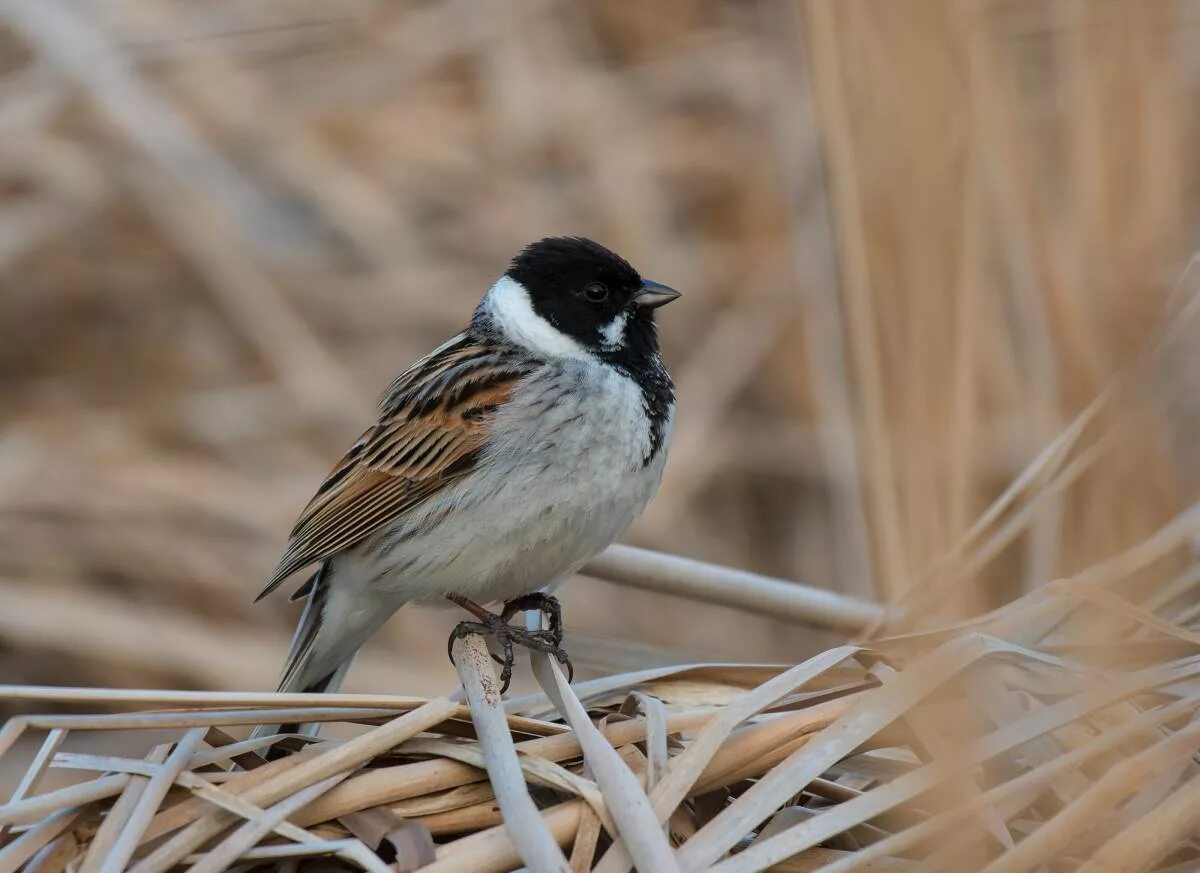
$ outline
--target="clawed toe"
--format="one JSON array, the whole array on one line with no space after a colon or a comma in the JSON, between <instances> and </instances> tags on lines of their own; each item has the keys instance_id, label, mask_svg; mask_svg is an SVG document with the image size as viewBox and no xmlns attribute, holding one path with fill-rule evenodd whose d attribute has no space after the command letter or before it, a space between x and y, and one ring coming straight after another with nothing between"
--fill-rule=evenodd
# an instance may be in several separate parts
<instances>
[{"instance_id":1,"label":"clawed toe","mask_svg":"<svg viewBox=\"0 0 1200 873\"><path fill-rule=\"evenodd\" d=\"M497 640L503 650L503 657L492 654L493 659L503 667L500 675L502 695L509 687L515 661L514 646L552 655L559 663L567 668L569 681L573 680L573 668L567 654L561 648L563 633L560 604L554 597L538 592L507 602L499 615L492 613L473 601L460 596L448 595L449 599L471 612L479 621L465 621L455 627L448 641L448 653L453 664L453 645L455 640L470 635L490 636ZM539 610L546 616L549 629L533 631L513 626L507 623L517 612Z\"/></svg>"},{"instance_id":2,"label":"clawed toe","mask_svg":"<svg viewBox=\"0 0 1200 873\"><path fill-rule=\"evenodd\" d=\"M556 648L552 653L558 662L566 668L567 674L568 684L573 683L574 672L573 665L564 649Z\"/></svg>"},{"instance_id":3,"label":"clawed toe","mask_svg":"<svg viewBox=\"0 0 1200 873\"><path fill-rule=\"evenodd\" d=\"M514 646L552 655L561 664L566 666L570 681L573 677L573 669L566 652L561 649L561 628L558 633L551 631L531 631L509 625L502 615L497 615L480 622L462 622L455 627L448 640L448 654L453 664L453 646L456 639L471 635L490 636L499 642L503 650L503 657L493 654L492 658L502 666L500 677L502 694L508 690L515 662Z\"/></svg>"},{"instance_id":4,"label":"clawed toe","mask_svg":"<svg viewBox=\"0 0 1200 873\"><path fill-rule=\"evenodd\" d=\"M501 615L506 622L512 618L517 612L537 610L546 616L549 627L547 632L552 636L556 647L561 645L563 637L563 631L560 602L554 597L540 592L536 592L513 600L506 603Z\"/></svg>"}]
</instances>

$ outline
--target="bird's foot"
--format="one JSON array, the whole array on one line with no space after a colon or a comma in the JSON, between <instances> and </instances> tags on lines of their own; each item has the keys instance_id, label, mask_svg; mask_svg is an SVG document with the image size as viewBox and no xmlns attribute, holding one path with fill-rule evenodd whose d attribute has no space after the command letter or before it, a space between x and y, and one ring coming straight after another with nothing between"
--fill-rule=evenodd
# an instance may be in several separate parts
<instances>
[{"instance_id":1,"label":"bird's foot","mask_svg":"<svg viewBox=\"0 0 1200 873\"><path fill-rule=\"evenodd\" d=\"M548 630L557 645L561 646L563 635L562 612L560 602L554 597L540 592L536 592L515 599L505 603L500 616L508 622L517 612L538 610L547 618Z\"/></svg>"},{"instance_id":2,"label":"bird's foot","mask_svg":"<svg viewBox=\"0 0 1200 873\"><path fill-rule=\"evenodd\" d=\"M531 606L514 605L528 598L521 598L506 605L502 614L498 615L465 598L450 597L450 599L467 609L480 620L473 622L462 622L454 628L448 641L448 653L453 664L453 645L455 640L471 635L479 635L493 637L501 646L503 657L492 656L502 667L501 676L501 694L508 690L515 662L514 645L534 651L549 654L568 669L568 682L573 678L573 668L566 653L561 647L561 619L557 601L545 595L530 595L531 598L544 598L550 605L539 599ZM510 625L507 620L518 611L540 607L550 615L551 631L532 631Z\"/></svg>"}]
</instances>

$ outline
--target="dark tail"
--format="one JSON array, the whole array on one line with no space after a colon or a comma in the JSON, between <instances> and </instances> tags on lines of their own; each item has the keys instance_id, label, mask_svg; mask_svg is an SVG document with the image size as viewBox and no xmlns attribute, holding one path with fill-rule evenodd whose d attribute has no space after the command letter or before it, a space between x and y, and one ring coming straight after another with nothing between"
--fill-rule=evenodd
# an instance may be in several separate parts
<instances>
[{"instance_id":1,"label":"dark tail","mask_svg":"<svg viewBox=\"0 0 1200 873\"><path fill-rule=\"evenodd\" d=\"M284 692L322 693L337 691L350 667L353 655L341 663L329 665L327 658L321 658L317 641L329 595L328 579L331 566L327 560L291 599L306 597L306 602L286 660L277 691ZM298 733L315 735L319 726L289 723L280 725L264 725L255 729L253 736L264 736L276 733Z\"/></svg>"}]
</instances>

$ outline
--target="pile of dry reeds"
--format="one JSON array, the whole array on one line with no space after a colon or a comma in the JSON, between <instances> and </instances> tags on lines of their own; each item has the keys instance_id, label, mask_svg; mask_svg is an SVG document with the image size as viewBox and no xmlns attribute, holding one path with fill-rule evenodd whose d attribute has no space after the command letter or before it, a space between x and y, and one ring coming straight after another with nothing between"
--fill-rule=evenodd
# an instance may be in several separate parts
<instances>
[{"instance_id":1,"label":"pile of dry reeds","mask_svg":"<svg viewBox=\"0 0 1200 873\"><path fill-rule=\"evenodd\" d=\"M332 854L348 869L485 873L489 871L680 871L1024 870L1194 870L1200 863L1200 657L1196 652L1196 572L1187 573L1146 604L1121 588L1132 572L1151 563L1198 521L1189 516L1138 551L1080 577L1054 584L967 625L836 648L789 669L748 665L711 665L648 670L569 686L551 658L534 656L534 669L546 693L502 703L490 654L479 639L459 640L454 651L468 702L359 695L236 694L4 687L4 698L77 707L137 707L134 712L15 717L0 734L0 753L32 734L41 745L12 799L0 809L0 869L38 871L220 871ZM73 733L185 729L181 739L147 746L144 758L59 751ZM285 720L376 725L350 739L322 741L281 735L238 741L236 729ZM51 767L88 773L86 781L39 793L39 781ZM1156 614L1150 608L1181 601L1189 606Z\"/></svg>"},{"instance_id":2,"label":"pile of dry reeds","mask_svg":"<svg viewBox=\"0 0 1200 873\"><path fill-rule=\"evenodd\" d=\"M1089 401L1147 334L1196 238L1200 165L1192 159L1200 92L1195 4L1178 0L923 2L918 14L894 0L684 0L638 5L610 0L392 3L357 0L126 0L121 3L9 0L0 5L0 458L0 679L30 683L255 689L272 685L296 616L283 602L248 603L277 558L291 522L333 462L371 419L373 398L400 368L454 332L514 248L545 233L588 232L687 294L661 326L680 407L662 491L629 535L637 543L888 602L901 596L969 530L972 520ZM1123 413L1130 441L1043 504L1032 523L938 602L948 616L975 615L1142 540L1195 496L1198 354L1186 350L1157 387L1175 390L1174 416ZM607 586L572 585L563 590L581 676L686 660L799 660L839 640L792 632L786 624ZM450 620L404 611L369 645L350 680L357 689L394 690L393 663L404 658L407 691L436 696L452 677L441 651Z\"/></svg>"}]
</instances>

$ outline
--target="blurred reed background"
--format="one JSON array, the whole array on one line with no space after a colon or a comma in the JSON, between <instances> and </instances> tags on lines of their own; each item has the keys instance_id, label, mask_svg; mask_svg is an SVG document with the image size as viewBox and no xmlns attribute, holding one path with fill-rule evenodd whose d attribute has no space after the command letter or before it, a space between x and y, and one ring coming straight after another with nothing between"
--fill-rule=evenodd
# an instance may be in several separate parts
<instances>
[{"instance_id":1,"label":"blurred reed background","mask_svg":"<svg viewBox=\"0 0 1200 873\"><path fill-rule=\"evenodd\" d=\"M299 508L369 418L375 396L403 366L456 331L509 256L523 243L551 233L591 234L687 295L662 318L662 340L679 388L678 423L662 493L626 541L911 606L899 629L923 629L983 611L1139 544L1196 497L1200 329L1185 330L1131 391L1099 413L1076 480L1049 488L1026 519L944 573L975 519L1129 362L1158 325L1197 242L1200 3L1195 0L758 0L428 2L169 0L1 0L0 30L0 682L263 689L273 686L297 610L282 597L251 606ZM584 673L699 659L796 661L836 640L727 610L578 579L564 590L572 652ZM455 684L443 641L456 616L404 610L368 648L347 687L431 695Z\"/></svg>"}]
</instances>

